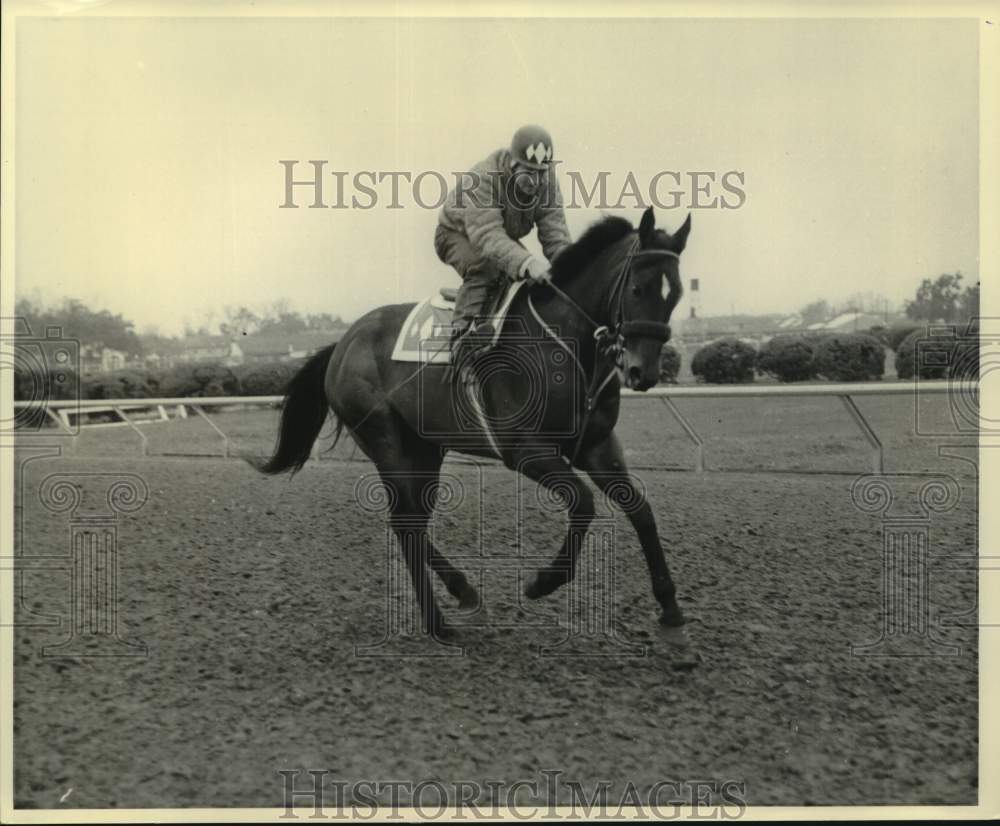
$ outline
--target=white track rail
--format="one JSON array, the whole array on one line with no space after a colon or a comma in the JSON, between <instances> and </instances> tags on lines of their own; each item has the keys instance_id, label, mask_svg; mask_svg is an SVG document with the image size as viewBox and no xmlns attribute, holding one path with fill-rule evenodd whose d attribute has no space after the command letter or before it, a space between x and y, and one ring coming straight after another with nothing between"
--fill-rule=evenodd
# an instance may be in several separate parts
<instances>
[{"instance_id":1,"label":"white track rail","mask_svg":"<svg viewBox=\"0 0 1000 826\"><path fill-rule=\"evenodd\" d=\"M916 383L904 382L884 382L828 384L658 386L644 392L622 390L622 401L658 400L679 424L695 447L695 471L705 471L704 443L695 426L685 417L674 403L675 399L698 398L717 398L838 397L872 449L872 469L878 473L884 472L884 448L878 436L854 401L856 396L874 396L954 393L959 394L978 393L978 385L970 382L920 381ZM166 418L164 410L169 407L181 412L189 408L206 421L219 435L223 442L223 456L231 456L231 440L203 410L207 407L233 407L281 404L282 396L244 396L240 397L205 397L133 399L53 400L44 404L45 411L64 431L75 435L69 415L80 416L88 411L113 411L140 436L142 455L148 455L148 438L126 411L157 409L161 412L161 420ZM14 401L15 408L40 407L40 402Z\"/></svg>"}]
</instances>

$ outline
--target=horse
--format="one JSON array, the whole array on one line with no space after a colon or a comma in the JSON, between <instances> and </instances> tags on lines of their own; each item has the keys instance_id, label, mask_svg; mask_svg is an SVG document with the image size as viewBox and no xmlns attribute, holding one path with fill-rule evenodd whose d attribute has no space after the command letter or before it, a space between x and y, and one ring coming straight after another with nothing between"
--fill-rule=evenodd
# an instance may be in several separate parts
<instances>
[{"instance_id":1,"label":"horse","mask_svg":"<svg viewBox=\"0 0 1000 826\"><path fill-rule=\"evenodd\" d=\"M334 445L346 429L374 464L389 494L390 522L412 580L425 632L440 640L453 636L454 628L445 623L431 589L430 571L438 575L463 612L480 608L480 594L431 542L427 528L435 505L436 481L447 450L494 458L562 498L569 515L568 531L554 559L529 579L524 594L533 600L549 594L572 579L588 526L596 516L594 495L577 471L582 471L626 514L639 538L659 608L665 641L690 653L685 624L651 507L629 472L614 428L618 418L621 385L642 392L657 383L661 348L670 336L669 319L682 294L679 261L691 229L691 214L673 235L656 228L652 207L643 213L638 230L623 217L609 216L594 224L553 260L549 281L531 282L514 295L494 346L469 368L476 375L486 427L462 420L464 382L445 379L446 365L403 363L390 359L396 337L414 304L380 306L357 320L337 344L314 353L287 385L274 454L256 467L265 474L298 471L306 462L330 412L335 416Z\"/></svg>"}]
</instances>

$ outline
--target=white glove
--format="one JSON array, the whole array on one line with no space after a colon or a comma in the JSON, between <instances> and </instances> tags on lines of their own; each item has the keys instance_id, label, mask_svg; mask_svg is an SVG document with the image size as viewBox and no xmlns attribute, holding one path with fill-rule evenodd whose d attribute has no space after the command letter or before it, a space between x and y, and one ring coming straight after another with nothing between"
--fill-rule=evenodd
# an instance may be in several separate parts
<instances>
[{"instance_id":1,"label":"white glove","mask_svg":"<svg viewBox=\"0 0 1000 826\"><path fill-rule=\"evenodd\" d=\"M530 257L522 267L521 277L531 279L537 283L550 281L551 277L548 265L534 257Z\"/></svg>"}]
</instances>

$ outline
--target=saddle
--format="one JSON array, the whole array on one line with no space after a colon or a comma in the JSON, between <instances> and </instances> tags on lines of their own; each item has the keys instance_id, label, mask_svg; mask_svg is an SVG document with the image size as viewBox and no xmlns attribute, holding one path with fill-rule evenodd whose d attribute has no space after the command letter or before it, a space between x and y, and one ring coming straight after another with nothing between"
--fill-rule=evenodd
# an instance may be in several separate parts
<instances>
[{"instance_id":1,"label":"saddle","mask_svg":"<svg viewBox=\"0 0 1000 826\"><path fill-rule=\"evenodd\" d=\"M494 316L502 307L510 281L506 279L501 278L489 288L486 299L481 310L481 315L488 317ZM445 303L455 304L460 288L453 287L441 287L438 293Z\"/></svg>"},{"instance_id":2,"label":"saddle","mask_svg":"<svg viewBox=\"0 0 1000 826\"><path fill-rule=\"evenodd\" d=\"M437 294L426 298L415 305L400 328L391 356L392 360L406 362L429 363L445 365L450 364L451 321L457 289L452 287L442 287ZM495 330L490 346L495 346L512 300L526 282L522 281L512 281L502 285L500 289L493 289L481 313L490 319Z\"/></svg>"}]
</instances>

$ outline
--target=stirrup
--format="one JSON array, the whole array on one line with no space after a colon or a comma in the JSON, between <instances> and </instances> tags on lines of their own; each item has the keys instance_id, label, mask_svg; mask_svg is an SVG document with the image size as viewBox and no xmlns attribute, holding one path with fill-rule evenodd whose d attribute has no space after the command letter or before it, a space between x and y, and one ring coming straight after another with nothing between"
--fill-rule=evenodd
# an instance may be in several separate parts
<instances>
[{"instance_id":1,"label":"stirrup","mask_svg":"<svg viewBox=\"0 0 1000 826\"><path fill-rule=\"evenodd\" d=\"M495 333L495 329L493 325L488 319L484 320L474 325L470 331L466 335L471 333L477 341L482 341L484 346L491 343Z\"/></svg>"}]
</instances>

